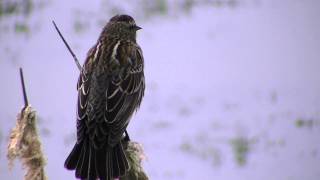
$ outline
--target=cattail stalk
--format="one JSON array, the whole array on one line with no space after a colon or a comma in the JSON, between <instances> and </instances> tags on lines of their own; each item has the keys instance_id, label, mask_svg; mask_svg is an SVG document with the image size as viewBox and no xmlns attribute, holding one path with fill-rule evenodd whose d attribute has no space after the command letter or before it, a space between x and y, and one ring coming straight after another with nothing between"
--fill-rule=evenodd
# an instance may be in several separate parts
<instances>
[{"instance_id":1,"label":"cattail stalk","mask_svg":"<svg viewBox=\"0 0 320 180\"><path fill-rule=\"evenodd\" d=\"M16 125L12 130L10 134L7 157L9 161L9 167L13 167L13 162L17 157L22 163L25 170L26 168L26 173L24 177L25 180L47 180L47 178L44 169L46 162L44 156L42 152L40 138L38 132L36 123L37 123L35 110L29 105L25 85L23 75L22 68L20 68L20 75L23 92L23 94L25 105L22 110L18 115Z\"/></svg>"}]
</instances>

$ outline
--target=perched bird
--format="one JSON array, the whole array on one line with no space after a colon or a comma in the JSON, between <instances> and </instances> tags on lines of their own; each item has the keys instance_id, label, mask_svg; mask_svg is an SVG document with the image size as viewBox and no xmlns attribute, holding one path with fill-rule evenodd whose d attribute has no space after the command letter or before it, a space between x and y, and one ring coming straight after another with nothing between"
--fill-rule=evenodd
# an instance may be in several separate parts
<instances>
[{"instance_id":1,"label":"perched bird","mask_svg":"<svg viewBox=\"0 0 320 180\"><path fill-rule=\"evenodd\" d=\"M78 95L77 108L77 141L72 151L65 161L65 167L70 170L75 170L75 177L88 180L111 180L123 176L130 169L121 141L129 139L126 129L133 114L139 107L143 97L145 88L144 70L144 61L141 49L136 41L136 31L141 29L129 15L117 15L112 17L103 29L97 42L89 51L77 84Z\"/></svg>"}]
</instances>

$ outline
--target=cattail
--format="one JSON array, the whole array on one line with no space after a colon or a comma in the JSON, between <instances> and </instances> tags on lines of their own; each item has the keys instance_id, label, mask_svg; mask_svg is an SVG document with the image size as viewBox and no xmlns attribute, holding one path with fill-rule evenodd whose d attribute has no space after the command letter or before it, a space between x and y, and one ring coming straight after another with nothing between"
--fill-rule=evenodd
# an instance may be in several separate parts
<instances>
[{"instance_id":1,"label":"cattail","mask_svg":"<svg viewBox=\"0 0 320 180\"><path fill-rule=\"evenodd\" d=\"M36 111L29 105L26 92L23 76L22 68L20 68L20 75L23 92L23 94L25 105L22 110L18 115L16 125L12 130L10 134L7 157L9 161L9 167L12 167L14 159L18 158L22 163L25 170L26 168L25 180L46 180L47 178L45 174L44 167L46 163L44 156L41 149L41 144L36 124L37 120L36 119Z\"/></svg>"}]
</instances>

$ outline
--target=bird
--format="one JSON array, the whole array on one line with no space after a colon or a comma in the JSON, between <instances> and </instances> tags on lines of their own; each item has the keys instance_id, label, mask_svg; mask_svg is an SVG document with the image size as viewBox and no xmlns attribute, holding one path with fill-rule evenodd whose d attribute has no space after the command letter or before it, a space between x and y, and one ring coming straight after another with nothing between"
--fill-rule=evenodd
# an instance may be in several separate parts
<instances>
[{"instance_id":1,"label":"bird","mask_svg":"<svg viewBox=\"0 0 320 180\"><path fill-rule=\"evenodd\" d=\"M77 106L76 133L77 137L76 142L71 152L65 161L64 167L69 170L75 170L75 177L79 179L94 180L98 179L103 180L112 180L125 175L129 171L130 166L126 157L122 141L131 141L126 129L132 116L139 108L143 98L145 89L144 64L144 60L142 50L136 41L137 31L143 28L136 25L135 20L129 15L123 14L112 17L103 28L96 43L88 52L79 77L77 85L78 96L77 101Z\"/></svg>"}]
</instances>

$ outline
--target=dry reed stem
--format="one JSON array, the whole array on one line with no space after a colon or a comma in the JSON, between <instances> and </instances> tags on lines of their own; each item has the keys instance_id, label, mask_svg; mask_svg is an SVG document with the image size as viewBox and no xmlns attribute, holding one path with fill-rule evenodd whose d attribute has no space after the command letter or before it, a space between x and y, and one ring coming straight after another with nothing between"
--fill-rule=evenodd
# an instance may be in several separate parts
<instances>
[{"instance_id":1,"label":"dry reed stem","mask_svg":"<svg viewBox=\"0 0 320 180\"><path fill-rule=\"evenodd\" d=\"M36 113L29 105L22 110L22 112L18 115L16 125L12 130L10 134L10 138L8 148L8 152L7 157L9 161L9 167L12 168L14 159L18 158L22 163L25 170L26 168L25 180L48 180L45 174L44 167L46 163L44 156L41 149L41 144L37 130L36 125Z\"/></svg>"}]
</instances>

